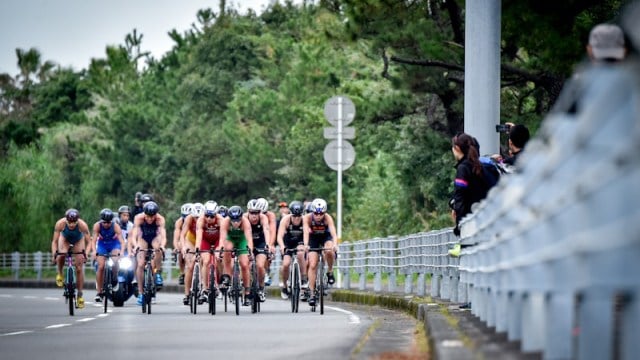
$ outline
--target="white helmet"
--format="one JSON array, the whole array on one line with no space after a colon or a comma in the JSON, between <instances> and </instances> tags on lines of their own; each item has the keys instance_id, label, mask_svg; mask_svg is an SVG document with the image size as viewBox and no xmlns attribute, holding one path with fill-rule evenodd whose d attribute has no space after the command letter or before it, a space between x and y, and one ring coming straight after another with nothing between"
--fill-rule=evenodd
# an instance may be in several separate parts
<instances>
[{"instance_id":1,"label":"white helmet","mask_svg":"<svg viewBox=\"0 0 640 360\"><path fill-rule=\"evenodd\" d=\"M181 214L182 216L186 216L190 214L191 212L192 204L190 203L186 203L181 206Z\"/></svg>"},{"instance_id":2,"label":"white helmet","mask_svg":"<svg viewBox=\"0 0 640 360\"><path fill-rule=\"evenodd\" d=\"M207 201L204 205L204 214L207 216L211 215L215 215L217 212L218 207L216 202L211 200L209 201Z\"/></svg>"},{"instance_id":3,"label":"white helmet","mask_svg":"<svg viewBox=\"0 0 640 360\"><path fill-rule=\"evenodd\" d=\"M201 203L197 202L192 204L191 215L195 218L197 218L202 215L202 214L204 210L204 205Z\"/></svg>"},{"instance_id":4,"label":"white helmet","mask_svg":"<svg viewBox=\"0 0 640 360\"><path fill-rule=\"evenodd\" d=\"M259 205L258 200L255 199L251 199L247 204L247 211L262 211L261 207Z\"/></svg>"},{"instance_id":5,"label":"white helmet","mask_svg":"<svg viewBox=\"0 0 640 360\"><path fill-rule=\"evenodd\" d=\"M264 198L259 198L256 200L257 204L257 205L263 213L265 213L267 212L269 208L269 204L267 200Z\"/></svg>"},{"instance_id":6,"label":"white helmet","mask_svg":"<svg viewBox=\"0 0 640 360\"><path fill-rule=\"evenodd\" d=\"M327 204L325 200L320 198L316 198L311 202L312 206L312 209L314 213L325 213L327 210Z\"/></svg>"}]
</instances>

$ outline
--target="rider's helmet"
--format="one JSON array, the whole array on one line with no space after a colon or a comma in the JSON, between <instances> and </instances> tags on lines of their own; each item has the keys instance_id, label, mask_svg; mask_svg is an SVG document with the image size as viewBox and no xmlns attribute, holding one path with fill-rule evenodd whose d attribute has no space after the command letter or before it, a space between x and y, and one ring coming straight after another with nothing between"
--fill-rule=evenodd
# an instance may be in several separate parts
<instances>
[{"instance_id":1,"label":"rider's helmet","mask_svg":"<svg viewBox=\"0 0 640 360\"><path fill-rule=\"evenodd\" d=\"M123 213L129 213L130 215L130 211L129 206L125 205L123 205L118 208L118 213L119 215Z\"/></svg>"},{"instance_id":2,"label":"rider's helmet","mask_svg":"<svg viewBox=\"0 0 640 360\"><path fill-rule=\"evenodd\" d=\"M299 201L293 201L289 206L290 211L293 216L301 216L303 213L303 204Z\"/></svg>"},{"instance_id":3,"label":"rider's helmet","mask_svg":"<svg viewBox=\"0 0 640 360\"><path fill-rule=\"evenodd\" d=\"M307 204L305 208L305 213L312 213L313 211L313 204L314 203L311 202L307 203Z\"/></svg>"},{"instance_id":4,"label":"rider's helmet","mask_svg":"<svg viewBox=\"0 0 640 360\"><path fill-rule=\"evenodd\" d=\"M226 206L222 205L221 204L218 208L218 215L219 213L222 217L226 217L228 214L228 210Z\"/></svg>"},{"instance_id":5,"label":"rider's helmet","mask_svg":"<svg viewBox=\"0 0 640 360\"><path fill-rule=\"evenodd\" d=\"M317 214L324 214L327 210L327 204L325 200L320 198L316 198L311 202L312 206L312 211Z\"/></svg>"},{"instance_id":6,"label":"rider's helmet","mask_svg":"<svg viewBox=\"0 0 640 360\"><path fill-rule=\"evenodd\" d=\"M216 215L218 206L217 207L217 203L214 201L207 201L204 205L204 215L207 217L213 217Z\"/></svg>"},{"instance_id":7,"label":"rider's helmet","mask_svg":"<svg viewBox=\"0 0 640 360\"><path fill-rule=\"evenodd\" d=\"M197 202L192 205L191 212L192 217L196 218L196 219L200 217L198 216L201 216L204 210L204 205L201 203Z\"/></svg>"},{"instance_id":8,"label":"rider's helmet","mask_svg":"<svg viewBox=\"0 0 640 360\"><path fill-rule=\"evenodd\" d=\"M154 199L152 195L150 194L142 194L140 198L140 202L144 207L144 204L150 201L154 201Z\"/></svg>"},{"instance_id":9,"label":"rider's helmet","mask_svg":"<svg viewBox=\"0 0 640 360\"><path fill-rule=\"evenodd\" d=\"M113 219L114 215L111 209L105 208L106 209L102 209L100 213L100 219L105 222L111 222Z\"/></svg>"},{"instance_id":10,"label":"rider's helmet","mask_svg":"<svg viewBox=\"0 0 640 360\"><path fill-rule=\"evenodd\" d=\"M258 211L262 212L262 208L258 202L258 200L256 199L251 199L247 204L247 211L251 212L252 211Z\"/></svg>"},{"instance_id":11,"label":"rider's helmet","mask_svg":"<svg viewBox=\"0 0 640 360\"><path fill-rule=\"evenodd\" d=\"M68 222L74 222L78 221L79 217L79 211L73 208L71 208L67 210L65 214L65 217Z\"/></svg>"},{"instance_id":12,"label":"rider's helmet","mask_svg":"<svg viewBox=\"0 0 640 360\"><path fill-rule=\"evenodd\" d=\"M236 205L231 207L230 207L228 211L228 215L232 222L233 221L237 221L241 220L243 213L243 211L241 207Z\"/></svg>"},{"instance_id":13,"label":"rider's helmet","mask_svg":"<svg viewBox=\"0 0 640 360\"><path fill-rule=\"evenodd\" d=\"M190 203L186 203L181 206L181 214L184 218L185 217L191 213L192 204Z\"/></svg>"},{"instance_id":14,"label":"rider's helmet","mask_svg":"<svg viewBox=\"0 0 640 360\"><path fill-rule=\"evenodd\" d=\"M153 201L149 201L143 206L143 210L144 214L152 216L157 214L159 210L159 209L158 205L154 202Z\"/></svg>"},{"instance_id":15,"label":"rider's helmet","mask_svg":"<svg viewBox=\"0 0 640 360\"><path fill-rule=\"evenodd\" d=\"M263 213L265 213L267 212L269 208L269 204L267 200L264 198L258 198L256 201L257 205Z\"/></svg>"}]
</instances>

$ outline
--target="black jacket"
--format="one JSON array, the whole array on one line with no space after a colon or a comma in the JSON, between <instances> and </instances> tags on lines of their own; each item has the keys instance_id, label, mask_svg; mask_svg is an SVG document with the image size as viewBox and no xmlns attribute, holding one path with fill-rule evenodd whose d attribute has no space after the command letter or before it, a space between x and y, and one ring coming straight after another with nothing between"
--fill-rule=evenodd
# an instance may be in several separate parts
<instances>
[{"instance_id":1,"label":"black jacket","mask_svg":"<svg viewBox=\"0 0 640 360\"><path fill-rule=\"evenodd\" d=\"M482 176L474 174L471 162L464 156L456 165L456 177L454 181L454 191L451 206L456 214L456 227L453 231L459 236L459 231L458 226L461 219L471 212L471 205L476 202L480 201L486 197L489 188Z\"/></svg>"}]
</instances>

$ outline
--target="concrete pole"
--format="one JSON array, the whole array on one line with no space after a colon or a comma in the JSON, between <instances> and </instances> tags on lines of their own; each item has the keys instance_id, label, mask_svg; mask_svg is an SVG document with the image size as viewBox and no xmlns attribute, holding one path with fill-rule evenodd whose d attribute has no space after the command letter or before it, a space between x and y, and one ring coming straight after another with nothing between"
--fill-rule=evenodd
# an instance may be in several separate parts
<instances>
[{"instance_id":1,"label":"concrete pole","mask_svg":"<svg viewBox=\"0 0 640 360\"><path fill-rule=\"evenodd\" d=\"M477 139L480 145L480 155L499 153L499 135L495 130L495 125L500 123L500 74L501 0L475 0L465 2L465 80L464 103L464 131Z\"/></svg>"}]
</instances>

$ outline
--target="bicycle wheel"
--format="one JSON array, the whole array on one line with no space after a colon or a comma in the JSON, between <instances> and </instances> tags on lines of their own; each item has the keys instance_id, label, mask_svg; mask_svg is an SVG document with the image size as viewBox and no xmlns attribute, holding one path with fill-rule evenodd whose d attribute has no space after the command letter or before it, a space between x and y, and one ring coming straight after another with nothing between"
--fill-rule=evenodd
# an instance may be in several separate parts
<instances>
[{"instance_id":1,"label":"bicycle wheel","mask_svg":"<svg viewBox=\"0 0 640 360\"><path fill-rule=\"evenodd\" d=\"M71 265L67 269L65 283L67 294L67 299L69 312L70 316L73 316L76 303L75 292L75 270Z\"/></svg>"},{"instance_id":2,"label":"bicycle wheel","mask_svg":"<svg viewBox=\"0 0 640 360\"><path fill-rule=\"evenodd\" d=\"M236 315L239 315L240 309L240 304L241 298L240 296L243 291L242 287L240 284L240 274L239 265L236 258L236 260L234 263L234 267L232 285L233 297L235 305L235 309Z\"/></svg>"},{"instance_id":3,"label":"bicycle wheel","mask_svg":"<svg viewBox=\"0 0 640 360\"><path fill-rule=\"evenodd\" d=\"M216 312L216 288L215 283L216 275L215 268L213 264L209 264L209 292L207 301L209 305L209 313L214 316ZM215 259L212 260L215 261Z\"/></svg>"},{"instance_id":4,"label":"bicycle wheel","mask_svg":"<svg viewBox=\"0 0 640 360\"><path fill-rule=\"evenodd\" d=\"M104 307L104 313L107 313L108 305L108 294L110 294L111 286L111 270L110 268L106 263L104 267L103 281L102 288ZM107 259L106 257L105 260Z\"/></svg>"},{"instance_id":5,"label":"bicycle wheel","mask_svg":"<svg viewBox=\"0 0 640 360\"><path fill-rule=\"evenodd\" d=\"M258 279L257 266L255 260L252 262L251 271L251 309L252 313L257 313L259 304L258 291Z\"/></svg>"},{"instance_id":6,"label":"bicycle wheel","mask_svg":"<svg viewBox=\"0 0 640 360\"><path fill-rule=\"evenodd\" d=\"M151 312L152 298L154 293L155 285L154 279L153 272L150 261L146 264L145 277L145 285L144 304L146 304L146 311L150 316Z\"/></svg>"},{"instance_id":7,"label":"bicycle wheel","mask_svg":"<svg viewBox=\"0 0 640 360\"><path fill-rule=\"evenodd\" d=\"M318 268L318 273L316 279L317 286L316 288L318 292L318 298L320 309L320 314L323 315L324 313L324 290L325 292L324 285L325 282L324 277L325 276L324 269L324 262L322 257L321 256L319 261Z\"/></svg>"},{"instance_id":8,"label":"bicycle wheel","mask_svg":"<svg viewBox=\"0 0 640 360\"><path fill-rule=\"evenodd\" d=\"M292 268L293 269L292 274L290 277L291 286L290 289L291 289L290 294L291 298L292 312L298 313L300 294L300 273L299 264L295 261Z\"/></svg>"},{"instance_id":9,"label":"bicycle wheel","mask_svg":"<svg viewBox=\"0 0 640 360\"><path fill-rule=\"evenodd\" d=\"M199 287L200 277L200 267L198 263L196 263L193 270L192 283L190 295L191 299L191 312L196 315L197 312L197 307Z\"/></svg>"}]
</instances>

